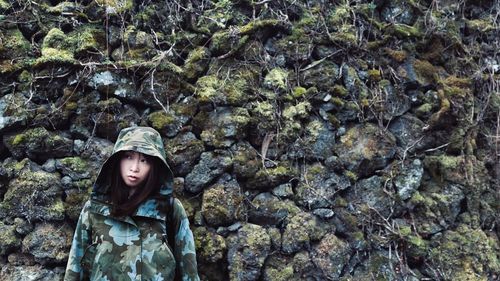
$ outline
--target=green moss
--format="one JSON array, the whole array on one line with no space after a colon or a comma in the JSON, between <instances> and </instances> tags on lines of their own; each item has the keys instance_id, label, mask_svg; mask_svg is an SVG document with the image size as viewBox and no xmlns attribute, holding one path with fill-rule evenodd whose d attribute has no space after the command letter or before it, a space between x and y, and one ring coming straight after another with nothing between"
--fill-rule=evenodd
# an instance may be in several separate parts
<instances>
[{"instance_id":1,"label":"green moss","mask_svg":"<svg viewBox=\"0 0 500 281\"><path fill-rule=\"evenodd\" d=\"M287 281L291 279L294 275L294 271L293 266L289 265L284 268L277 269L273 268L270 268L266 269L265 273L266 273L267 280L280 281Z\"/></svg>"},{"instance_id":2,"label":"green moss","mask_svg":"<svg viewBox=\"0 0 500 281\"><path fill-rule=\"evenodd\" d=\"M70 169L75 172L79 173L83 173L88 171L89 170L89 166L87 161L79 157L67 157L59 160L62 164Z\"/></svg>"},{"instance_id":3,"label":"green moss","mask_svg":"<svg viewBox=\"0 0 500 281\"><path fill-rule=\"evenodd\" d=\"M347 96L349 92L348 91L344 86L336 84L333 88L333 94L335 94L337 96L342 97Z\"/></svg>"},{"instance_id":4,"label":"green moss","mask_svg":"<svg viewBox=\"0 0 500 281\"><path fill-rule=\"evenodd\" d=\"M295 87L292 92L292 96L295 98L299 98L303 96L307 93L307 90L305 88L301 87Z\"/></svg>"},{"instance_id":5,"label":"green moss","mask_svg":"<svg viewBox=\"0 0 500 281\"><path fill-rule=\"evenodd\" d=\"M328 18L328 22L330 26L340 26L351 18L351 10L349 6L345 5L346 6L338 6L334 9L332 9L332 11L329 17Z\"/></svg>"},{"instance_id":6,"label":"green moss","mask_svg":"<svg viewBox=\"0 0 500 281\"><path fill-rule=\"evenodd\" d=\"M25 135L21 134L17 135L16 135L12 141L11 144L14 146L18 145L24 142L26 139Z\"/></svg>"},{"instance_id":7,"label":"green moss","mask_svg":"<svg viewBox=\"0 0 500 281\"><path fill-rule=\"evenodd\" d=\"M485 275L489 272L500 272L500 263L497 254L500 249L496 240L489 237L480 229L473 229L465 225L460 225L453 231L449 230L444 233L437 246L430 250L430 260L436 267L449 269L451 280L487 280L480 277Z\"/></svg>"},{"instance_id":8,"label":"green moss","mask_svg":"<svg viewBox=\"0 0 500 281\"><path fill-rule=\"evenodd\" d=\"M253 105L252 112L257 114L262 117L264 117L267 119L272 120L276 112L276 110L273 105L266 101L261 101L263 102L257 102L253 103Z\"/></svg>"},{"instance_id":9,"label":"green moss","mask_svg":"<svg viewBox=\"0 0 500 281\"><path fill-rule=\"evenodd\" d=\"M107 8L106 10L108 14L121 14L125 12L133 10L134 2L133 0L96 0L96 3L100 6L106 6Z\"/></svg>"},{"instance_id":10,"label":"green moss","mask_svg":"<svg viewBox=\"0 0 500 281\"><path fill-rule=\"evenodd\" d=\"M432 104L428 103L425 103L416 108L415 112L417 116L424 116L429 114L433 112L432 111L434 107Z\"/></svg>"},{"instance_id":11,"label":"green moss","mask_svg":"<svg viewBox=\"0 0 500 281\"><path fill-rule=\"evenodd\" d=\"M272 89L277 89L284 90L287 88L288 78L288 73L285 69L279 68L274 68L267 74L264 80L264 84L267 88Z\"/></svg>"},{"instance_id":12,"label":"green moss","mask_svg":"<svg viewBox=\"0 0 500 281\"><path fill-rule=\"evenodd\" d=\"M488 20L478 19L475 19L471 20L467 20L466 23L469 28L479 33L486 33L492 31L497 30L497 26L496 28L492 23L494 21Z\"/></svg>"},{"instance_id":13,"label":"green moss","mask_svg":"<svg viewBox=\"0 0 500 281\"><path fill-rule=\"evenodd\" d=\"M175 122L175 118L172 114L168 114L163 111L157 111L152 113L148 116L149 123L150 122L152 126L152 127L158 130L162 130L167 126L172 124Z\"/></svg>"},{"instance_id":14,"label":"green moss","mask_svg":"<svg viewBox=\"0 0 500 281\"><path fill-rule=\"evenodd\" d=\"M417 27L411 26L404 24L400 24L397 23L390 25L386 30L387 33L394 35L399 38L405 39L406 38L420 38L424 35L423 34Z\"/></svg>"},{"instance_id":15,"label":"green moss","mask_svg":"<svg viewBox=\"0 0 500 281\"><path fill-rule=\"evenodd\" d=\"M0 11L2 10L6 10L10 8L11 6L11 4L10 3L3 0L0 0Z\"/></svg>"},{"instance_id":16,"label":"green moss","mask_svg":"<svg viewBox=\"0 0 500 281\"><path fill-rule=\"evenodd\" d=\"M382 77L381 76L380 70L376 69L372 69L368 70L368 77L370 81L375 82L381 81Z\"/></svg>"},{"instance_id":17,"label":"green moss","mask_svg":"<svg viewBox=\"0 0 500 281\"><path fill-rule=\"evenodd\" d=\"M76 62L76 61L72 52L65 50L61 50L53 48L43 48L42 51L42 57L36 59L35 63L34 64L35 67L46 63L67 63L72 64Z\"/></svg>"},{"instance_id":18,"label":"green moss","mask_svg":"<svg viewBox=\"0 0 500 281\"><path fill-rule=\"evenodd\" d=\"M401 62L400 63L404 61L408 58L408 54L406 51L402 50L393 50L389 48L385 48L384 51L387 55L397 62Z\"/></svg>"},{"instance_id":19,"label":"green moss","mask_svg":"<svg viewBox=\"0 0 500 281\"><path fill-rule=\"evenodd\" d=\"M49 214L51 214L55 216L59 216L59 215L64 213L65 211L65 206L61 199L57 199L59 200L55 200L54 203L49 206L48 206L47 210Z\"/></svg>"},{"instance_id":20,"label":"green moss","mask_svg":"<svg viewBox=\"0 0 500 281\"><path fill-rule=\"evenodd\" d=\"M31 49L31 45L29 41L25 39L21 32L16 28L15 29L7 30L4 34L0 33L2 37L2 44L0 44L0 57L5 56L11 58L15 58L27 56Z\"/></svg>"},{"instance_id":21,"label":"green moss","mask_svg":"<svg viewBox=\"0 0 500 281\"><path fill-rule=\"evenodd\" d=\"M198 77L200 73L201 73L205 70L206 66L202 61L210 59L210 53L208 49L204 47L197 47L189 53L184 65L184 70L185 76L189 79L193 79Z\"/></svg>"},{"instance_id":22,"label":"green moss","mask_svg":"<svg viewBox=\"0 0 500 281\"><path fill-rule=\"evenodd\" d=\"M414 68L416 72L419 77L419 80L423 81L427 81L429 83L434 82L438 80L437 72L438 74L438 72L435 66L430 63L429 61L423 60L415 60L414 64Z\"/></svg>"},{"instance_id":23,"label":"green moss","mask_svg":"<svg viewBox=\"0 0 500 281\"><path fill-rule=\"evenodd\" d=\"M358 175L354 172L347 170L346 169L344 173L352 182L353 180L353 182L358 180Z\"/></svg>"},{"instance_id":24,"label":"green moss","mask_svg":"<svg viewBox=\"0 0 500 281\"><path fill-rule=\"evenodd\" d=\"M216 76L212 75L209 75L199 78L196 84L197 88L196 89L196 93L195 93L200 103L207 103L211 102L215 98L218 93L219 88L220 86L220 82L218 78Z\"/></svg>"},{"instance_id":25,"label":"green moss","mask_svg":"<svg viewBox=\"0 0 500 281\"><path fill-rule=\"evenodd\" d=\"M284 118L288 120L292 120L296 118L304 118L308 116L309 112L311 109L311 105L309 102L305 101L301 102L294 106L289 106L284 110L282 114Z\"/></svg>"}]
</instances>

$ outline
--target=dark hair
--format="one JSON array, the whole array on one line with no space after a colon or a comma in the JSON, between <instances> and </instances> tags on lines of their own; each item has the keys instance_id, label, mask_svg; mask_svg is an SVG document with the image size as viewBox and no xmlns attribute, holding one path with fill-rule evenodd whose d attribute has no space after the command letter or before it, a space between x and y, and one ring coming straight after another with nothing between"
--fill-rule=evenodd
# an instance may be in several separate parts
<instances>
[{"instance_id":1,"label":"dark hair","mask_svg":"<svg viewBox=\"0 0 500 281\"><path fill-rule=\"evenodd\" d=\"M120 169L120 162L125 153L119 152L114 156L114 160L111 167L111 181L110 186L112 209L111 214L115 216L124 216L131 215L141 203L145 201L150 195L153 195L159 191L159 186L160 184L159 177L161 166L160 160L156 157L143 154L146 157L147 161L151 163L151 168L145 182L142 186L138 187L136 193L135 191L129 199L129 189L124 182L121 176Z\"/></svg>"}]
</instances>

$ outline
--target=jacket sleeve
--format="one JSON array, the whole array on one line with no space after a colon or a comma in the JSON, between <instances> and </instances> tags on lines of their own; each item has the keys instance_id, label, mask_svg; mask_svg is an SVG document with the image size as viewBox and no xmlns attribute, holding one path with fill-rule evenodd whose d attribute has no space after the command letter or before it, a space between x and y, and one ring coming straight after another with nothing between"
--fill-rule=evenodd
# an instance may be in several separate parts
<instances>
[{"instance_id":1,"label":"jacket sleeve","mask_svg":"<svg viewBox=\"0 0 500 281\"><path fill-rule=\"evenodd\" d=\"M177 231L175 237L175 246L174 253L176 258L178 269L183 281L199 281L197 266L196 256L194 238L189 226L189 220L181 203L178 199L174 199L174 220Z\"/></svg>"},{"instance_id":2,"label":"jacket sleeve","mask_svg":"<svg viewBox=\"0 0 500 281\"><path fill-rule=\"evenodd\" d=\"M69 254L68 261L65 273L64 280L66 281L77 280L81 280L85 277L83 275L84 273L81 264L81 260L83 256L85 251L89 245L91 240L90 233L89 213L90 201L87 201L82 210L80 214L78 222L74 234L71 249Z\"/></svg>"}]
</instances>

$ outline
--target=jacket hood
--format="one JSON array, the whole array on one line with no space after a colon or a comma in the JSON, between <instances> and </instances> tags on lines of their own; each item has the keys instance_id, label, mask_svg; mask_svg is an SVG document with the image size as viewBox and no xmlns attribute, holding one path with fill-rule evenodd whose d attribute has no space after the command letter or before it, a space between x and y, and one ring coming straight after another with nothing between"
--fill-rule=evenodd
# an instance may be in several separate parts
<instances>
[{"instance_id":1,"label":"jacket hood","mask_svg":"<svg viewBox=\"0 0 500 281\"><path fill-rule=\"evenodd\" d=\"M166 160L166 155L161 136L157 131L149 127L130 127L121 130L113 149L111 156L103 164L99 172L94 186L93 193L107 194L109 188L110 178L109 170L116 159L118 152L125 151L133 151L159 158L162 164L160 175L161 175L161 184L159 193L162 195L168 195L172 193L173 174Z\"/></svg>"}]
</instances>

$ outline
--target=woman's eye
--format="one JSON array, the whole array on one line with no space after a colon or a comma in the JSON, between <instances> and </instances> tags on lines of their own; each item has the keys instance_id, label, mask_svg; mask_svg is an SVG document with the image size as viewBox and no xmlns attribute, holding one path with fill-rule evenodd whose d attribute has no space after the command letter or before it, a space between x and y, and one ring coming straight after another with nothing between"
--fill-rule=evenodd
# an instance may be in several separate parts
<instances>
[{"instance_id":1,"label":"woman's eye","mask_svg":"<svg viewBox=\"0 0 500 281\"><path fill-rule=\"evenodd\" d=\"M148 162L146 158L143 158L142 157L141 162L145 163L149 163Z\"/></svg>"}]
</instances>

